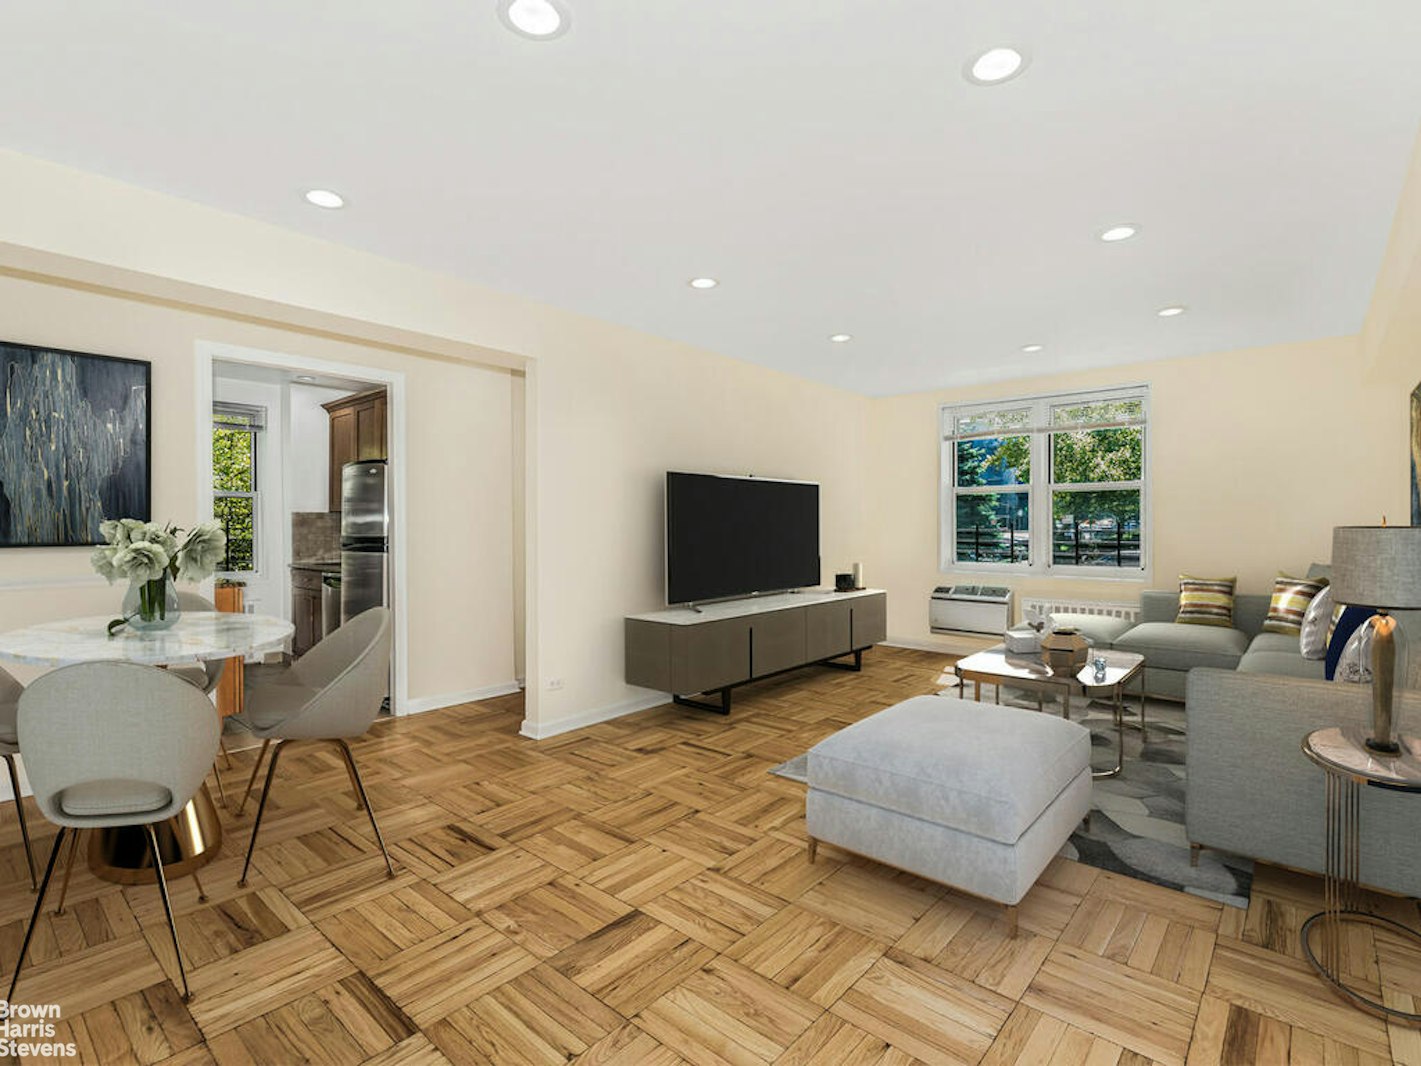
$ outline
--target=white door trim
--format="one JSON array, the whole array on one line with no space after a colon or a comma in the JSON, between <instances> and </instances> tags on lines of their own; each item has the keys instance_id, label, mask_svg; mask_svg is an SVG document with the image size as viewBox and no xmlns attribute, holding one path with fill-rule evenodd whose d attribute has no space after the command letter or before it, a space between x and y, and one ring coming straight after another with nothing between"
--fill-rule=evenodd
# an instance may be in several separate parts
<instances>
[{"instance_id":1,"label":"white door trim","mask_svg":"<svg viewBox=\"0 0 1421 1066\"><path fill-rule=\"evenodd\" d=\"M407 425L405 373L211 341L198 340L195 345L194 390L198 415L195 443L198 521L212 520L211 420L200 415L211 410L213 361L224 361L279 368L352 379L384 385L388 392L393 528L390 543L394 572L393 606L395 637L391 710L396 715L408 714L408 583L406 539Z\"/></svg>"}]
</instances>

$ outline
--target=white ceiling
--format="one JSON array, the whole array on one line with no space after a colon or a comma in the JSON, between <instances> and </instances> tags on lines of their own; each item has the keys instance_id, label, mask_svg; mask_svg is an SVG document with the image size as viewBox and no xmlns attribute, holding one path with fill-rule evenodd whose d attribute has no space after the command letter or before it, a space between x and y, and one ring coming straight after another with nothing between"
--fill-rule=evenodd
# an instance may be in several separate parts
<instances>
[{"instance_id":1,"label":"white ceiling","mask_svg":"<svg viewBox=\"0 0 1421 1066\"><path fill-rule=\"evenodd\" d=\"M345 394L351 394L377 387L376 383L364 382L326 374L314 375L306 371L267 365L221 360L213 360L213 379L282 386L287 385L316 389L326 389Z\"/></svg>"},{"instance_id":2,"label":"white ceiling","mask_svg":"<svg viewBox=\"0 0 1421 1066\"><path fill-rule=\"evenodd\" d=\"M505 31L490 0L213 0L7 0L0 8L0 145L328 238L730 355L872 394L1356 332L1365 312L1421 114L1421 5L1412 0L1192 0L570 0L572 31L554 42L532 42ZM992 88L969 86L960 69L974 53L1002 42L1027 47L1033 63L1022 77ZM323 213L300 198L313 185L342 191L350 206ZM1137 240L1104 246L1093 235L1118 220L1142 224ZM703 273L722 279L718 290L695 293L684 282ZM1189 314L1159 320L1156 308L1187 303Z\"/></svg>"}]
</instances>

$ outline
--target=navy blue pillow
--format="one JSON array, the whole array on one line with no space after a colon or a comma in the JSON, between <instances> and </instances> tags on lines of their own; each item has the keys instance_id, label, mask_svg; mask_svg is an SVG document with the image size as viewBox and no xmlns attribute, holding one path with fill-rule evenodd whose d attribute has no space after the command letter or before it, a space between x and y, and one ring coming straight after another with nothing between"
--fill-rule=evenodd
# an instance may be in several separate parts
<instances>
[{"instance_id":1,"label":"navy blue pillow","mask_svg":"<svg viewBox=\"0 0 1421 1066\"><path fill-rule=\"evenodd\" d=\"M1336 670L1342 653L1349 639L1358 628L1377 612L1372 608L1360 606L1346 606L1339 618L1327 649L1325 661L1325 676L1328 681L1334 680Z\"/></svg>"}]
</instances>

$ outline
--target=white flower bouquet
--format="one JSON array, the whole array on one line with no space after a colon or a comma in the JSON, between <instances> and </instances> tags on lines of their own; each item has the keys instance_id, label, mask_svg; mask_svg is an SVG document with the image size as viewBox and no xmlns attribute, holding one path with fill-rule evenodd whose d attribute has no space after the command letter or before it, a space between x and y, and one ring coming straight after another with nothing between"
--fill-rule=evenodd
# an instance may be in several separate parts
<instances>
[{"instance_id":1,"label":"white flower bouquet","mask_svg":"<svg viewBox=\"0 0 1421 1066\"><path fill-rule=\"evenodd\" d=\"M166 526L132 519L107 520L100 524L100 532L107 543L95 549L91 556L92 567L111 583L125 577L131 584L124 603L124 616L111 622L108 628L111 635L120 627L131 622L142 628L164 628L176 621L178 610L173 583L179 580L199 582L213 575L225 551L226 535L217 521L202 523L186 531L170 523Z\"/></svg>"}]
</instances>

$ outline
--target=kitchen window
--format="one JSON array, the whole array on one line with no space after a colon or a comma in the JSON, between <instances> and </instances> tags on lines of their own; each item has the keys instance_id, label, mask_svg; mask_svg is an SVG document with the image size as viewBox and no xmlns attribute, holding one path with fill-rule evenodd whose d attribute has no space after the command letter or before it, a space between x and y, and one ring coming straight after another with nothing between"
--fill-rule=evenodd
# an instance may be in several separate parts
<instances>
[{"instance_id":1,"label":"kitchen window","mask_svg":"<svg viewBox=\"0 0 1421 1066\"><path fill-rule=\"evenodd\" d=\"M1147 568L1147 386L941 408L941 569L1142 577Z\"/></svg>"},{"instance_id":2,"label":"kitchen window","mask_svg":"<svg viewBox=\"0 0 1421 1066\"><path fill-rule=\"evenodd\" d=\"M242 573L256 571L260 548L256 538L260 505L257 455L259 434L265 430L266 409L258 406L223 402L213 404L213 457L214 517L222 525L227 537L225 556L217 568L221 573Z\"/></svg>"}]
</instances>

